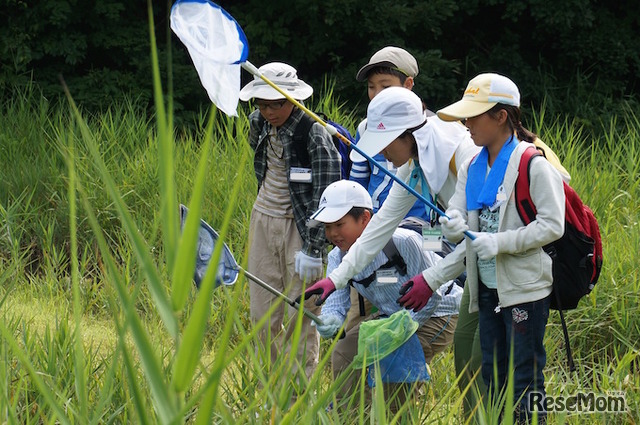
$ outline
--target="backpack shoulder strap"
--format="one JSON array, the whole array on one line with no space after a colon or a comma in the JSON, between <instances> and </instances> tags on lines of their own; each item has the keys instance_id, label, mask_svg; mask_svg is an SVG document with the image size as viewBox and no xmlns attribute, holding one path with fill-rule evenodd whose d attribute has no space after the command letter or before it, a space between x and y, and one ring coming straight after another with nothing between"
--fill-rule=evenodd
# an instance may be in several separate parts
<instances>
[{"instance_id":1,"label":"backpack shoulder strap","mask_svg":"<svg viewBox=\"0 0 640 425\"><path fill-rule=\"evenodd\" d=\"M536 156L542 156L535 147L528 147L521 156L519 167L519 173L516 182L515 192L516 198L516 205L518 213L522 221L526 225L535 220L536 212L536 208L532 201L529 188L530 180L530 175L529 177L531 159Z\"/></svg>"},{"instance_id":2,"label":"backpack shoulder strap","mask_svg":"<svg viewBox=\"0 0 640 425\"><path fill-rule=\"evenodd\" d=\"M392 237L381 251L388 257L388 261L379 267L378 269L388 269L394 267L402 275L407 275L407 266L405 261L400 254L394 242ZM363 279L359 280L350 279L348 284L352 285L355 283L362 285L366 288L376 279L376 274L374 271L372 274Z\"/></svg>"},{"instance_id":3,"label":"backpack shoulder strap","mask_svg":"<svg viewBox=\"0 0 640 425\"><path fill-rule=\"evenodd\" d=\"M396 268L401 275L406 275L407 271L407 267L406 263L400 254L393 240L392 236L382 250L389 260L384 266L390 267L392 266Z\"/></svg>"},{"instance_id":4,"label":"backpack shoulder strap","mask_svg":"<svg viewBox=\"0 0 640 425\"><path fill-rule=\"evenodd\" d=\"M314 122L314 120L305 114L303 114L300 121L294 130L293 139L293 147L301 164L304 166L310 166L311 164L308 149L309 134Z\"/></svg>"},{"instance_id":5,"label":"backpack shoulder strap","mask_svg":"<svg viewBox=\"0 0 640 425\"><path fill-rule=\"evenodd\" d=\"M258 124L260 129L262 129L263 128L266 121L266 120L262 114L259 114L258 119Z\"/></svg>"}]
</instances>

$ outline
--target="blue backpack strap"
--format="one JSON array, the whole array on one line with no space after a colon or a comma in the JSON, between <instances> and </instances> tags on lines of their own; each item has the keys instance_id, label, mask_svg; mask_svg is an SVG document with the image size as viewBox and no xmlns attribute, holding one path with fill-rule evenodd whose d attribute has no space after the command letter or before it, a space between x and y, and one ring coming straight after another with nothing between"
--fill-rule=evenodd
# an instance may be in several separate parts
<instances>
[{"instance_id":1,"label":"blue backpack strap","mask_svg":"<svg viewBox=\"0 0 640 425\"><path fill-rule=\"evenodd\" d=\"M350 158L351 147L345 143L336 136L333 136L332 139L336 148L340 154L342 162L341 163L341 171L343 179L349 179L350 173L352 166L352 162ZM349 131L343 126L331 120L327 120L327 123L335 127L339 133L347 139L352 143L355 143L355 140Z\"/></svg>"}]
</instances>

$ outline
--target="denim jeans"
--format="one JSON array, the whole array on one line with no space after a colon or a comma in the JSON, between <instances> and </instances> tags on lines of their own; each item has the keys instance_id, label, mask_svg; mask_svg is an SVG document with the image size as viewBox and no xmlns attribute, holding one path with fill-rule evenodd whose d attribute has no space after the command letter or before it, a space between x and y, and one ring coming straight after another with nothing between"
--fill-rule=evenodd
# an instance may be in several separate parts
<instances>
[{"instance_id":1,"label":"denim jeans","mask_svg":"<svg viewBox=\"0 0 640 425\"><path fill-rule=\"evenodd\" d=\"M544 392L544 378L543 371L546 361L546 354L543 342L545 328L549 314L550 297L532 302L498 308L497 290L488 288L479 282L479 318L480 340L482 352L482 374L489 396L495 401L500 391L506 388L506 381L509 374L509 354L513 343L513 371L514 401L520 398L519 417L513 418L520 423L528 422L527 416L531 416L528 407L528 394L533 391Z\"/></svg>"}]
</instances>

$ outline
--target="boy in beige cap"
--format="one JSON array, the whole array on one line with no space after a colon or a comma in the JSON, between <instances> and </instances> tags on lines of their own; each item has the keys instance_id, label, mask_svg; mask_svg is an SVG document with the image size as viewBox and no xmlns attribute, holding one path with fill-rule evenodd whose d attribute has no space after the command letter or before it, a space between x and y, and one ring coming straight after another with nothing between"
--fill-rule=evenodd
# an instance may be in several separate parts
<instances>
[{"instance_id":1,"label":"boy in beige cap","mask_svg":"<svg viewBox=\"0 0 640 425\"><path fill-rule=\"evenodd\" d=\"M356 75L356 81L367 81L367 91L370 101L384 89L390 87L404 87L412 91L414 84L414 79L419 73L417 61L409 52L399 47L387 46L377 52L370 58L369 62L360 69ZM359 183L368 190L372 198L374 213L380 208L385 200L392 183L392 179L377 168L372 166L366 161L353 163L349 179ZM407 215L427 220L425 209L422 203L417 202ZM394 169L392 165L387 162L382 154L378 154L373 157L379 164L390 169ZM365 118L358 126L356 137L356 144L366 128L367 122Z\"/></svg>"},{"instance_id":2,"label":"boy in beige cap","mask_svg":"<svg viewBox=\"0 0 640 425\"><path fill-rule=\"evenodd\" d=\"M409 89L413 88L415 78L419 72L417 61L410 53L399 47L391 46L387 46L377 52L372 56L367 64L361 68L356 75L356 80L360 82L368 81L368 96L371 99L384 88L392 86L402 86Z\"/></svg>"},{"instance_id":3,"label":"boy in beige cap","mask_svg":"<svg viewBox=\"0 0 640 425\"><path fill-rule=\"evenodd\" d=\"M416 59L405 49L394 46L386 46L372 55L368 63L359 69L356 75L356 80L360 82L367 81L367 93L370 101L384 89L390 87L404 87L412 91L414 84L414 78L419 74L419 69ZM367 160L353 162L349 178L363 186L369 193L372 199L374 214L381 207L387 196L393 180L377 167L373 167ZM352 293L353 307L349 312L346 328L347 330L359 323L364 317L371 313L372 305L353 289ZM408 217L418 217L423 220L427 221L426 211L423 204L418 201L407 214ZM389 170L395 170L392 164L388 163L380 152L373 157L380 165L385 167ZM367 125L366 117L358 126L355 138L357 144Z\"/></svg>"},{"instance_id":4,"label":"boy in beige cap","mask_svg":"<svg viewBox=\"0 0 640 425\"><path fill-rule=\"evenodd\" d=\"M390 87L404 87L412 91L419 71L415 57L401 47L387 46L373 54L368 63L359 70L355 80L367 82L367 90L370 101L383 90ZM464 374L459 381L459 386L462 392L474 379L474 372L480 367L481 355L477 330L477 314L470 315L468 311L469 295L466 291L459 313L459 320L455 329L454 344L456 374ZM378 211L387 197L393 182L391 178L377 168L370 165L367 161L354 162L351 169L350 180L358 182L368 190L372 198L374 212ZM370 310L370 304L360 296L352 295L352 299L365 307L361 309L352 308L349 313L348 329L360 321ZM407 217L418 217L425 221L433 221L433 217L428 217L423 203L419 199L407 213ZM465 411L471 412L476 403L472 391L467 391L465 399ZM382 166L390 170L394 169L381 152L372 157ZM367 128L367 118L360 123L356 136L356 144ZM441 315L440 319L444 323L451 314L458 314L457 310ZM433 112L426 110L427 117L435 116ZM480 393L484 390L480 379ZM357 317L360 309L362 316ZM452 166L452 173L457 168Z\"/></svg>"}]
</instances>

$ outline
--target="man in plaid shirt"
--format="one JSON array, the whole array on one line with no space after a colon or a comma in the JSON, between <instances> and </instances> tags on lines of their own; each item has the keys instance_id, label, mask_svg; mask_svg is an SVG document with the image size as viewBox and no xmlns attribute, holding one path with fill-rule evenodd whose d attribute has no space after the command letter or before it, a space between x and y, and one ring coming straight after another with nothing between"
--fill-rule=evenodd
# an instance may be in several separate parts
<instances>
[{"instance_id":1,"label":"man in plaid shirt","mask_svg":"<svg viewBox=\"0 0 640 425\"><path fill-rule=\"evenodd\" d=\"M249 234L249 249L248 270L284 294L294 298L301 294L304 280L308 285L323 276L323 254L326 244L324 228L307 228L307 221L318 205L321 194L328 185L340 178L340 157L329 134L321 124L314 123L304 141L307 146L300 146L300 140L294 140L295 129L305 117L303 112L260 78L256 77L241 90L240 99L246 101L252 99L257 108L250 116L250 146L255 151L254 165L258 186L258 194L252 210ZM253 323L260 320L274 303L282 304L270 315L269 329L264 329L259 333L269 359L262 359L270 365L282 352L297 356L298 363L309 378L317 366L319 339L308 318L304 317L301 340L299 347L290 347L297 311L266 290L254 284L250 288L250 309ZM259 71L297 100L304 100L311 96L313 89L298 77L295 68L283 63L274 62L262 66Z\"/></svg>"}]
</instances>

